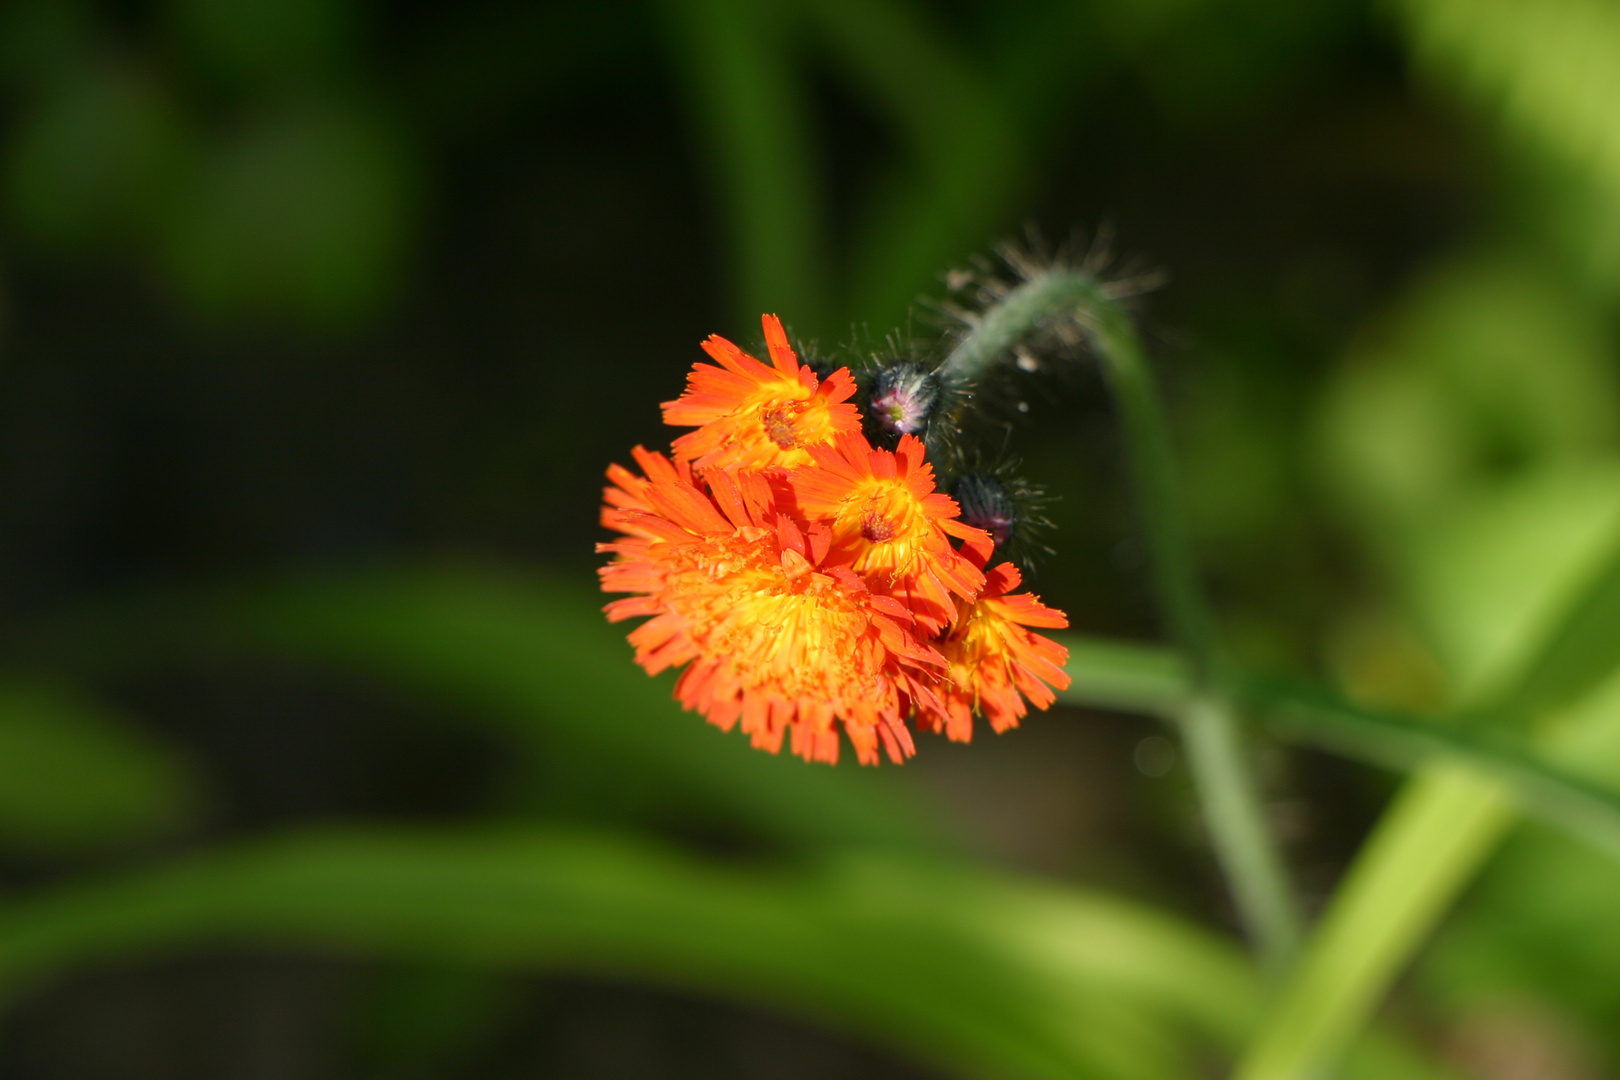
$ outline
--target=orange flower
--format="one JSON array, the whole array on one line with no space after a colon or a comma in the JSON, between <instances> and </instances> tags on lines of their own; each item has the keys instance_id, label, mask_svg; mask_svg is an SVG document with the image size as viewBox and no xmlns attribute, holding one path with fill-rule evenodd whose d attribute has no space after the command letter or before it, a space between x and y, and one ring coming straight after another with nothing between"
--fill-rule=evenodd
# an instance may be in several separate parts
<instances>
[{"instance_id":1,"label":"orange flower","mask_svg":"<svg viewBox=\"0 0 1620 1080\"><path fill-rule=\"evenodd\" d=\"M809 448L826 443L840 433L860 430L859 410L847 401L856 391L849 369L841 368L819 383L813 371L798 362L777 316L765 315L761 318L773 368L742 352L736 345L714 334L702 346L720 366L696 362L681 397L662 406L666 424L698 428L676 439L673 445L677 460L693 463L699 470L733 467L756 469L800 466L810 461Z\"/></svg>"},{"instance_id":2,"label":"orange flower","mask_svg":"<svg viewBox=\"0 0 1620 1080\"><path fill-rule=\"evenodd\" d=\"M954 619L953 594L965 601L975 600L984 584L983 572L953 547L947 534L975 542L990 542L986 534L957 520L960 509L954 499L935 492L932 466L924 462L924 443L909 434L902 436L895 452L872 448L860 433L840 434L831 445L811 449L814 464L791 472L788 478L799 510L808 519L828 522L832 531L834 556L847 562L875 588L905 601L921 626L936 634Z\"/></svg>"},{"instance_id":3,"label":"orange flower","mask_svg":"<svg viewBox=\"0 0 1620 1080\"><path fill-rule=\"evenodd\" d=\"M997 734L1014 727L1027 712L1024 697L1043 711L1055 701L1054 689L1066 689L1071 681L1062 669L1068 655L1067 649L1026 627L1065 628L1069 622L1062 612L1041 604L1038 597L1027 593L1007 595L1021 583L1020 571L1010 563L999 564L986 575L984 590L976 602L962 605L957 621L936 645L947 659L948 674L943 693L945 709L936 711L923 702L918 706L918 725L936 732L943 729L954 742L971 740L973 712L980 711ZM969 545L968 557L981 564L990 556L990 546Z\"/></svg>"},{"instance_id":4,"label":"orange flower","mask_svg":"<svg viewBox=\"0 0 1620 1080\"><path fill-rule=\"evenodd\" d=\"M648 616L630 635L639 662L650 674L687 664L676 685L676 698L726 731L739 722L755 746L777 752L789 732L793 751L810 760L836 762L839 744L835 722L841 722L862 763L877 763L879 743L896 762L915 751L903 720L915 705L944 707L930 687L944 666L937 652L917 641L904 605L870 592L849 568L826 562L831 536L825 526L804 528L778 506L771 485L757 472L711 469L695 482L689 469L639 448L635 452L645 477L614 466L602 521L626 537L598 548L617 557L600 571L605 591L635 594L606 606L611 621Z\"/></svg>"}]
</instances>

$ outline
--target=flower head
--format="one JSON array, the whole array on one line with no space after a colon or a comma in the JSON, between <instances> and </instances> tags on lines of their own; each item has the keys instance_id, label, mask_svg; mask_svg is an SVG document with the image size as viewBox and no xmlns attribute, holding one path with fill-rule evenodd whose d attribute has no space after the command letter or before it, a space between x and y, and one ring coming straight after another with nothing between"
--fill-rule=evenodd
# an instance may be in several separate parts
<instances>
[{"instance_id":1,"label":"flower head","mask_svg":"<svg viewBox=\"0 0 1620 1080\"><path fill-rule=\"evenodd\" d=\"M1069 622L1062 612L1042 604L1038 597L1028 593L1010 594L1021 584L1021 572L1011 563L1001 563L986 574L984 590L976 601L961 605L957 620L936 644L948 662L948 676L943 688L944 710L934 710L926 704L919 705L918 726L945 732L953 741L970 741L974 711L983 714L997 734L1015 726L1027 712L1025 700L1044 710L1056 700L1052 689L1066 689L1071 681L1062 669L1068 657L1067 649L1027 628L1066 628ZM969 545L969 556L980 563L989 559L989 546Z\"/></svg>"},{"instance_id":2,"label":"flower head","mask_svg":"<svg viewBox=\"0 0 1620 1080\"><path fill-rule=\"evenodd\" d=\"M944 665L937 652L917 641L905 606L870 591L848 567L826 562L832 538L826 526L804 526L780 507L768 482L757 472L712 469L698 479L661 456L637 450L645 477L615 467L605 494L604 522L626 538L599 548L617 556L601 573L604 590L634 594L607 605L610 620L649 616L629 637L648 673L688 664L675 689L680 702L726 731L739 723L755 745L776 752L789 733L793 751L810 760L836 761L839 745L836 723L840 722L862 762L876 763L880 743L895 762L914 751L904 720L915 705L943 708L932 687Z\"/></svg>"},{"instance_id":3,"label":"flower head","mask_svg":"<svg viewBox=\"0 0 1620 1080\"><path fill-rule=\"evenodd\" d=\"M761 317L772 367L748 355L731 342L714 334L702 346L716 364L694 363L684 394L662 406L666 424L697 428L675 440L673 447L677 458L701 470L734 467L757 469L800 466L810 461L810 448L829 442L840 433L858 431L861 423L857 408L847 400L855 393L855 383L847 368L839 368L823 380L799 362L776 315Z\"/></svg>"},{"instance_id":4,"label":"flower head","mask_svg":"<svg viewBox=\"0 0 1620 1080\"><path fill-rule=\"evenodd\" d=\"M642 618L627 637L649 675L676 668L675 698L725 731L739 726L756 747L778 752L785 743L806 760L836 762L842 730L863 764L901 760L915 752L909 725L967 740L977 711L998 731L1016 725L1031 703L1045 709L1068 680L1061 670L1067 651L1028 628L1066 626L1066 617L1027 594L1011 594L1021 579L1012 564L983 569L1026 514L1000 476L958 478L959 501L939 491L918 430L936 434L941 397L952 392L923 362L891 362L871 386L865 433L849 369L801 364L774 315L763 319L769 367L716 335L703 344L714 363L695 364L682 397L663 406L666 422L696 428L674 440L672 457L637 447L633 453L640 472L613 464L602 500L601 523L619 535L597 549L613 557L599 572L604 592L626 594L605 607L611 622Z\"/></svg>"},{"instance_id":5,"label":"flower head","mask_svg":"<svg viewBox=\"0 0 1620 1080\"><path fill-rule=\"evenodd\" d=\"M861 434L840 435L831 445L812 449L813 465L793 471L788 477L799 511L809 519L828 522L834 552L879 591L904 599L921 625L935 633L954 617L953 595L971 602L985 583L982 572L953 547L948 536L988 541L986 534L958 521L958 504L947 495L936 493L932 467L924 462L924 445L912 435L902 436L895 452L872 448Z\"/></svg>"}]
</instances>

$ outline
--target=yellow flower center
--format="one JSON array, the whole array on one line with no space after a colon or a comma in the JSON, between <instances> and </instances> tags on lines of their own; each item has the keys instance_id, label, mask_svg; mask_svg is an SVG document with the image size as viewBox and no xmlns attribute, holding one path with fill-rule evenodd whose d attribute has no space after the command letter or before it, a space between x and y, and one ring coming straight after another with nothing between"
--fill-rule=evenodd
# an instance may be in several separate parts
<instances>
[{"instance_id":1,"label":"yellow flower center","mask_svg":"<svg viewBox=\"0 0 1620 1080\"><path fill-rule=\"evenodd\" d=\"M792 551L781 557L763 535L750 541L741 535L682 546L664 583L668 606L689 623L688 633L701 654L718 660L737 682L793 701L805 697L841 703L864 700L877 692L879 680L873 657L859 643L870 621L862 599L830 576L817 572Z\"/></svg>"},{"instance_id":2,"label":"yellow flower center","mask_svg":"<svg viewBox=\"0 0 1620 1080\"><path fill-rule=\"evenodd\" d=\"M934 534L920 501L902 480L874 478L864 481L843 501L835 516L833 530L837 541L854 549L854 568L861 573L880 571L904 573L920 555Z\"/></svg>"},{"instance_id":3,"label":"yellow flower center","mask_svg":"<svg viewBox=\"0 0 1620 1080\"><path fill-rule=\"evenodd\" d=\"M762 411L760 415L761 424L766 436L779 447L785 450L793 449L799 446L799 436L795 426L795 419L805 411L804 404L783 402L772 406Z\"/></svg>"},{"instance_id":4,"label":"yellow flower center","mask_svg":"<svg viewBox=\"0 0 1620 1080\"><path fill-rule=\"evenodd\" d=\"M827 402L796 381L783 379L754 395L733 413L731 423L736 425L732 439L738 447L753 447L741 457L741 462L751 467L774 465L792 468L806 465L812 460L807 448L830 442L836 433L831 410Z\"/></svg>"}]
</instances>

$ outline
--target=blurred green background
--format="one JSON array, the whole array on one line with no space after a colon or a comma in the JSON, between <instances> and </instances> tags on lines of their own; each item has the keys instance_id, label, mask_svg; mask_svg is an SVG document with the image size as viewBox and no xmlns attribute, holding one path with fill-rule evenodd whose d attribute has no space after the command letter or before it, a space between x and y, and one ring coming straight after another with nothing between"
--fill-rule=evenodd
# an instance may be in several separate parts
<instances>
[{"instance_id":1,"label":"blurred green background","mask_svg":"<svg viewBox=\"0 0 1620 1080\"><path fill-rule=\"evenodd\" d=\"M1169 273L1137 307L1170 400L1198 550L1234 655L1387 706L1433 714L1502 682L1620 539L1620 8L1605 0L1175 0L983 4L856 0L388 4L341 0L11 1L0 12L0 829L0 1076L169 1078L1213 1076L1262 1008L1175 746L1148 719L1061 707L966 748L927 738L904 769L814 768L756 753L679 711L595 612L596 505L606 463L668 439L657 414L712 331L755 346L761 311L778 312L800 339L860 354L893 331L935 345L943 275L1009 238L1117 252L1119 271ZM1383 1015L1400 1069L1373 1054L1364 1074L1574 1080L1620 1074L1620 866L1549 832L1517 831L1421 958ZM1008 437L1030 477L1053 491L1057 529L1032 584L1085 634L1158 639L1109 402L1095 373L1078 363L1061 379L1028 384L1029 419ZM1393 788L1390 775L1322 754L1256 746L1270 807L1310 906L1323 903ZM1576 761L1594 779L1620 775L1620 681L1600 678L1570 713L1597 717Z\"/></svg>"}]
</instances>

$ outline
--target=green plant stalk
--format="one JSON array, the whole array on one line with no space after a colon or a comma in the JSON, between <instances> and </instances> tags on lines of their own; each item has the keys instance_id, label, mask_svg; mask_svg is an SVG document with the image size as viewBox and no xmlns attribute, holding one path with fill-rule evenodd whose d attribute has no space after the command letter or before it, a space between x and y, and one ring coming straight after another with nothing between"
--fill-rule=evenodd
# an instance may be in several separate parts
<instances>
[{"instance_id":1,"label":"green plant stalk","mask_svg":"<svg viewBox=\"0 0 1620 1080\"><path fill-rule=\"evenodd\" d=\"M802 7L806 23L824 37L829 60L889 118L907 153L874 180L854 234L847 277L851 284L845 313L855 324L900 325L914 305L919 292L929 289L939 266L1008 219L1033 175L1033 160L1018 112L1008 108L998 84L985 78L942 20L922 6L891 0L820 0Z\"/></svg>"},{"instance_id":2,"label":"green plant stalk","mask_svg":"<svg viewBox=\"0 0 1620 1080\"><path fill-rule=\"evenodd\" d=\"M1513 802L1502 783L1476 775L1453 763L1431 765L1408 782L1357 858L1286 991L1277 997L1275 1009L1234 1073L1234 1080L1305 1080L1329 1069L1368 1022L1391 981L1492 853L1516 814Z\"/></svg>"},{"instance_id":3,"label":"green plant stalk","mask_svg":"<svg viewBox=\"0 0 1620 1080\"><path fill-rule=\"evenodd\" d=\"M736 277L734 288L741 326L756 325L761 312L783 312L800 331L825 332L832 326L824 283L828 280L825 229L815 181L818 174L802 82L787 57L787 11L742 0L669 0L663 5L675 59L685 79L691 111L709 147L711 163L728 214Z\"/></svg>"},{"instance_id":4,"label":"green plant stalk","mask_svg":"<svg viewBox=\"0 0 1620 1080\"><path fill-rule=\"evenodd\" d=\"M943 379L974 385L1022 338L1057 319L1072 318L1084 328L1118 402L1133 491L1144 526L1154 587L1170 631L1189 669L1192 693L1171 712L1179 724L1215 852L1227 878L1243 924L1269 969L1280 972L1290 963L1301 933L1295 900L1243 754L1233 708L1216 680L1213 624L1198 581L1181 512L1170 433L1147 361L1128 316L1091 275L1073 270L1050 270L1012 289L959 343L939 370Z\"/></svg>"},{"instance_id":5,"label":"green plant stalk","mask_svg":"<svg viewBox=\"0 0 1620 1080\"><path fill-rule=\"evenodd\" d=\"M1614 854L1605 790L1580 783L1547 782L1558 769L1525 770L1491 752L1491 738L1549 717L1593 691L1616 667L1615 633L1620 624L1620 555L1611 558L1588 572L1585 586L1557 626L1546 634L1514 686L1496 689L1484 710L1465 709L1463 742L1473 744L1474 765L1498 765L1491 780L1469 779L1442 765L1425 770L1409 783L1348 877L1353 887L1340 890L1288 986L1282 991L1237 1074L1243 1080L1281 1080L1314 1075L1333 1066L1355 1032L1367 1024L1380 998L1484 863L1521 802L1526 808L1559 818L1566 827ZM1612 718L1601 711L1530 740L1548 761L1563 763L1588 759L1591 739L1604 739Z\"/></svg>"},{"instance_id":6,"label":"green plant stalk","mask_svg":"<svg viewBox=\"0 0 1620 1080\"><path fill-rule=\"evenodd\" d=\"M1186 753L1217 855L1227 876L1236 906L1260 949L1263 961L1273 974L1280 976L1291 962L1302 934L1294 897L1260 807L1243 754L1230 702L1216 695L1200 694L1189 699L1176 713Z\"/></svg>"},{"instance_id":7,"label":"green plant stalk","mask_svg":"<svg viewBox=\"0 0 1620 1080\"><path fill-rule=\"evenodd\" d=\"M1591 817L1595 804L1575 783L1556 793L1547 790L1544 779L1513 768L1484 776L1476 764L1460 758L1429 765L1409 780L1362 850L1292 976L1234 1074L1234 1080L1294 1080L1321 1075L1339 1061L1356 1035L1367 1027L1382 996L1496 848L1522 808L1539 811L1545 819L1613 855L1616 849L1607 823ZM1577 755L1591 728L1583 724L1539 741L1555 761Z\"/></svg>"},{"instance_id":8,"label":"green plant stalk","mask_svg":"<svg viewBox=\"0 0 1620 1080\"><path fill-rule=\"evenodd\" d=\"M1495 708L1476 716L1475 731L1354 705L1325 692L1227 671L1233 689L1280 739L1304 739L1376 764L1411 770L1414 775L1378 826L1349 875L1239 1068L1239 1080L1295 1080L1327 1074L1369 1022L1384 992L1481 868L1519 812L1528 812L1612 858L1620 858L1620 794L1559 764L1586 759L1585 743L1600 733L1597 725L1581 724L1535 746L1506 742L1509 717ZM1072 653L1068 670L1074 682L1059 698L1077 704L1123 709L1169 718L1192 691L1186 670L1176 655L1162 648L1056 634ZM1525 685L1547 682L1534 673L1561 665L1558 654L1591 652L1586 640L1575 640L1534 667ZM1577 606L1568 625L1604 636L1607 624L1592 618L1590 601ZM1594 677L1583 671L1574 682L1587 685ZM1554 642L1573 639L1568 628ZM1563 693L1535 698L1563 701ZM1523 690L1507 700L1528 700Z\"/></svg>"},{"instance_id":9,"label":"green plant stalk","mask_svg":"<svg viewBox=\"0 0 1620 1080\"><path fill-rule=\"evenodd\" d=\"M1172 637L1192 668L1194 684L1207 685L1211 680L1214 655L1212 624L1198 582L1182 517L1168 424L1161 409L1151 373L1129 319L1093 276L1076 271L1054 270L1014 288L974 326L942 364L938 374L945 380L970 386L980 381L997 361L1034 330L1061 318L1074 318L1085 328L1117 400L1133 489L1149 549L1153 583Z\"/></svg>"},{"instance_id":10,"label":"green plant stalk","mask_svg":"<svg viewBox=\"0 0 1620 1080\"><path fill-rule=\"evenodd\" d=\"M1351 703L1321 689L1223 668L1222 680L1271 735L1284 742L1309 744L1353 759L1407 773L1422 773L1427 766L1443 763L1510 790L1518 810L1583 841L1607 857L1620 860L1620 790L1569 771L1561 762L1585 759L1580 740L1590 732L1581 726L1540 750L1499 730L1488 734ZM1066 669L1072 683L1057 695L1060 700L1080 706L1132 712L1172 721L1193 692L1179 655L1162 647L1057 633L1050 635L1070 651ZM1503 730L1508 719L1494 711L1477 719Z\"/></svg>"}]
</instances>

